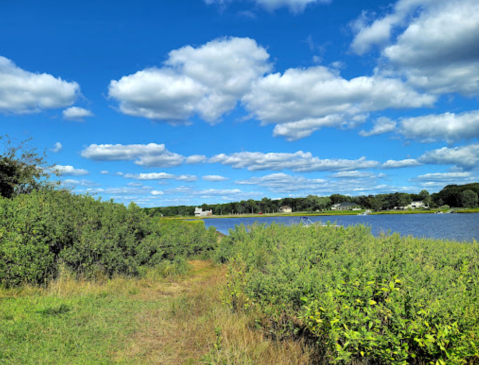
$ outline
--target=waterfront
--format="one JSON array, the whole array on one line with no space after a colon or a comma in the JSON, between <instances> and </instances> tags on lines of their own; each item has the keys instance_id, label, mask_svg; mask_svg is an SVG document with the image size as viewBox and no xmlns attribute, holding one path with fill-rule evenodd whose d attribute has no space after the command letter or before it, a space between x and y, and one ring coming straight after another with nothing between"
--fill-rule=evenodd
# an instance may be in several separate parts
<instances>
[{"instance_id":1,"label":"waterfront","mask_svg":"<svg viewBox=\"0 0 479 365\"><path fill-rule=\"evenodd\" d=\"M312 222L333 223L340 225L347 226L358 224L364 224L371 227L372 233L376 235L390 231L399 233L402 235L411 235L415 237L422 237L452 240L463 242L470 242L479 240L479 213L474 213L470 214L432 214L376 215L360 216L356 215L344 216L310 216L308 217ZM266 217L218 219L213 218L204 220L206 227L215 226L220 233L228 234L229 229L234 229L235 225L250 225L255 223L268 225L274 222L287 225L300 224L300 216L282 216L280 217Z\"/></svg>"}]
</instances>

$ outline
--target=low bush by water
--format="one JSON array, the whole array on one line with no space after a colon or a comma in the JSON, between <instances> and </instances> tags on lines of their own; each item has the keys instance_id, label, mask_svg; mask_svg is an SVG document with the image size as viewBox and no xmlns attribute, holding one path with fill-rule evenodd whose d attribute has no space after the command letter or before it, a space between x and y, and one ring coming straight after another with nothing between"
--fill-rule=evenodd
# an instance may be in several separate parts
<instances>
[{"instance_id":1,"label":"low bush by water","mask_svg":"<svg viewBox=\"0 0 479 365\"><path fill-rule=\"evenodd\" d=\"M137 275L142 268L161 265L165 266L168 262L203 253L213 249L217 239L214 228L205 230L203 225L193 225L182 222L158 220L147 216L140 208L133 204L128 207L111 201L103 202L86 195L75 195L66 191L42 190L20 195L10 199L0 198L0 284L8 287L25 283L42 284L47 283L57 276L61 266L77 274L89 278L104 275L110 277L115 274Z\"/></svg>"},{"instance_id":2,"label":"low bush by water","mask_svg":"<svg viewBox=\"0 0 479 365\"><path fill-rule=\"evenodd\" d=\"M215 253L217 262L229 261L229 305L237 310L254 307L263 313L262 326L276 338L305 337L315 344L319 359L334 363L407 364L457 364L478 363L479 356L479 248L476 242L469 244L386 235L376 238L371 235L369 228L362 226L345 228L288 226L273 225L269 226L237 227L223 240Z\"/></svg>"}]
</instances>

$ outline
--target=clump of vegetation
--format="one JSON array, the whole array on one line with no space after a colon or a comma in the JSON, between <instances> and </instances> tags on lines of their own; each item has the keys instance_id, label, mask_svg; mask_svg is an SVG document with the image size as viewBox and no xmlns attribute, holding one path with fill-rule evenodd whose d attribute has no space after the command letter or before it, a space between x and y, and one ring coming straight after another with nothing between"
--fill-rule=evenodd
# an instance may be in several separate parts
<instances>
[{"instance_id":1,"label":"clump of vegetation","mask_svg":"<svg viewBox=\"0 0 479 365\"><path fill-rule=\"evenodd\" d=\"M101 275L111 276L116 273L137 275L140 267L161 265L165 260L173 261L177 258L200 254L213 249L217 239L214 228L205 231L204 225L192 225L184 222L168 221L160 221L150 218L135 203L127 207L110 201L104 202L87 195L75 195L67 191L40 190L16 196L12 199L0 198L0 283L7 286L29 283L43 284L56 277L62 264L76 274L92 278Z\"/></svg>"},{"instance_id":2,"label":"clump of vegetation","mask_svg":"<svg viewBox=\"0 0 479 365\"><path fill-rule=\"evenodd\" d=\"M336 363L350 363L354 361L378 364L464 364L476 361L479 355L479 249L476 243L464 244L444 241L401 237L397 234L373 237L368 227L360 226L346 228L287 226L273 225L268 227L254 226L248 230L240 225L222 241L216 253L216 260L220 262L229 260L229 275L230 307L235 308L255 307L263 312L262 325L276 337L303 336L316 343L317 351L324 360Z\"/></svg>"}]
</instances>

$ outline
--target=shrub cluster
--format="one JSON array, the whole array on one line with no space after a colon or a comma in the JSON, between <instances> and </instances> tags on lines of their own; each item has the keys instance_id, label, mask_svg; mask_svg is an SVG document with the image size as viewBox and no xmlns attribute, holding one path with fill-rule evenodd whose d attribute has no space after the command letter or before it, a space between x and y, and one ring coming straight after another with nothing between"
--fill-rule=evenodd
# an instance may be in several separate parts
<instances>
[{"instance_id":1,"label":"shrub cluster","mask_svg":"<svg viewBox=\"0 0 479 365\"><path fill-rule=\"evenodd\" d=\"M133 204L127 207L110 201L103 202L87 195L74 195L67 191L40 190L27 194L18 195L11 199L0 198L0 285L11 286L26 283L44 284L55 278L62 265L75 273L89 277L93 277L99 273L110 276L117 273L136 275L141 267L158 265L167 260L172 261L179 258L212 250L216 244L216 236L214 228L206 231L202 225L194 225L183 222L158 220L147 216L140 208Z\"/></svg>"},{"instance_id":2,"label":"shrub cluster","mask_svg":"<svg viewBox=\"0 0 479 365\"><path fill-rule=\"evenodd\" d=\"M401 237L397 234L372 237L369 227L359 226L345 228L296 226L288 227L274 224L270 226L237 227L222 241L215 254L218 262L229 261L229 278L230 302L233 308L254 306L263 312L262 324L277 337L302 334L315 341L319 353L326 360L335 363L410 364L457 364L476 363L479 356L479 248L477 244L462 244L445 241Z\"/></svg>"}]
</instances>

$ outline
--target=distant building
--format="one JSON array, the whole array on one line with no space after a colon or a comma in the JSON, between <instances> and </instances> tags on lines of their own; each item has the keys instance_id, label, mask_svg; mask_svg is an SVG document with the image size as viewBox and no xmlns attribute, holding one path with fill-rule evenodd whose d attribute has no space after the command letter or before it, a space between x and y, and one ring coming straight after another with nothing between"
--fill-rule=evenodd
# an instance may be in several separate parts
<instances>
[{"instance_id":1,"label":"distant building","mask_svg":"<svg viewBox=\"0 0 479 365\"><path fill-rule=\"evenodd\" d=\"M284 213L290 213L292 212L292 208L288 206L283 206L279 208L279 212Z\"/></svg>"},{"instance_id":2,"label":"distant building","mask_svg":"<svg viewBox=\"0 0 479 365\"><path fill-rule=\"evenodd\" d=\"M203 212L202 208L195 208L195 210L194 212L196 217L209 216L211 216L213 214L212 210L204 211Z\"/></svg>"},{"instance_id":3,"label":"distant building","mask_svg":"<svg viewBox=\"0 0 479 365\"><path fill-rule=\"evenodd\" d=\"M354 203L344 202L339 204L334 204L331 208L331 210L360 210L360 206Z\"/></svg>"},{"instance_id":4,"label":"distant building","mask_svg":"<svg viewBox=\"0 0 479 365\"><path fill-rule=\"evenodd\" d=\"M426 206L423 201L413 201L410 205L406 206L406 209L414 209L425 208Z\"/></svg>"}]
</instances>

